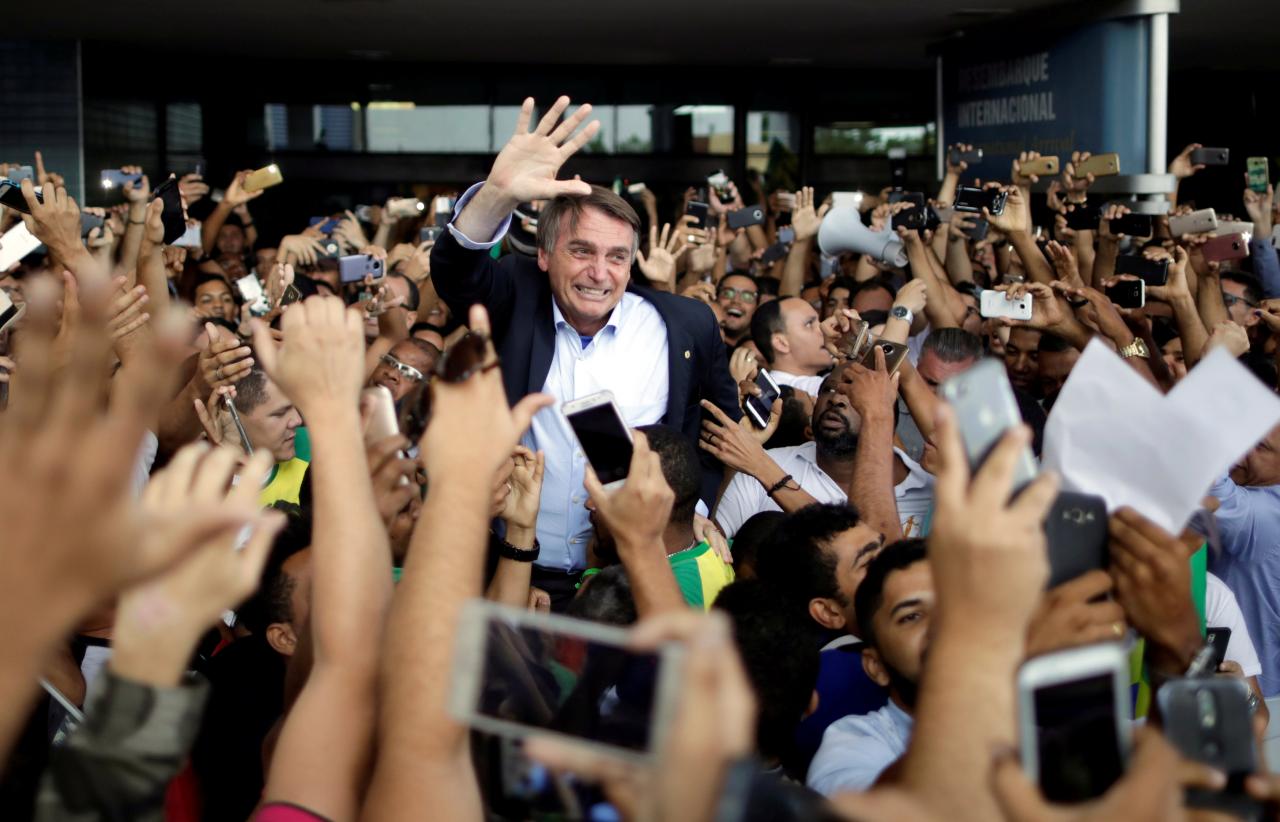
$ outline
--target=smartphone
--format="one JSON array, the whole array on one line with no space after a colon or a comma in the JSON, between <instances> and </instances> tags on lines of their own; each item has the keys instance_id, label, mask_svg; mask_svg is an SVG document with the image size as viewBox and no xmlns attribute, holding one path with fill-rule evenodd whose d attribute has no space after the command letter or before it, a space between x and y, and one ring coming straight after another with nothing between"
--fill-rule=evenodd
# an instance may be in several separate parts
<instances>
[{"instance_id":1,"label":"smartphone","mask_svg":"<svg viewBox=\"0 0 1280 822\"><path fill-rule=\"evenodd\" d=\"M872 370L876 368L875 351L878 347L884 354L887 374L891 376L897 371L909 350L906 345L886 340L876 340L867 345L861 360L861 365Z\"/></svg>"},{"instance_id":2,"label":"smartphone","mask_svg":"<svg viewBox=\"0 0 1280 822\"><path fill-rule=\"evenodd\" d=\"M956 191L956 196L954 204L955 211L969 213L981 213L985 207L992 215L999 215L1003 212L1008 193L1002 189L994 188L978 188L966 186L959 186Z\"/></svg>"},{"instance_id":3,"label":"smartphone","mask_svg":"<svg viewBox=\"0 0 1280 822\"><path fill-rule=\"evenodd\" d=\"M1011 299L1007 292L983 289L979 297L979 313L982 318L1007 318L1017 320L1029 320L1033 317L1032 298L1028 293L1016 299Z\"/></svg>"},{"instance_id":4,"label":"smartphone","mask_svg":"<svg viewBox=\"0 0 1280 822\"><path fill-rule=\"evenodd\" d=\"M985 239L991 226L985 217L978 217L975 221L972 227L964 231L965 235L975 242L979 242Z\"/></svg>"},{"instance_id":5,"label":"smartphone","mask_svg":"<svg viewBox=\"0 0 1280 822\"><path fill-rule=\"evenodd\" d=\"M300 301L303 297L302 293L292 282L286 285L280 301L281 306L289 305Z\"/></svg>"},{"instance_id":6,"label":"smartphone","mask_svg":"<svg viewBox=\"0 0 1280 822\"><path fill-rule=\"evenodd\" d=\"M897 190L889 192L888 199L889 204L894 204L898 202L908 202L923 208L926 202L925 195L921 192L910 192Z\"/></svg>"},{"instance_id":7,"label":"smartphone","mask_svg":"<svg viewBox=\"0 0 1280 822\"><path fill-rule=\"evenodd\" d=\"M382 441L399 433L399 428L394 400L389 390L382 386L373 386L362 390L362 408L368 410L368 421L365 431L365 444L370 445Z\"/></svg>"},{"instance_id":8,"label":"smartphone","mask_svg":"<svg viewBox=\"0 0 1280 822\"><path fill-rule=\"evenodd\" d=\"M777 242L784 244L790 244L794 242L795 236L794 229L790 227L783 227L778 229L777 234Z\"/></svg>"},{"instance_id":9,"label":"smartphone","mask_svg":"<svg viewBox=\"0 0 1280 822\"><path fill-rule=\"evenodd\" d=\"M1021 414L1003 363L997 359L985 358L967 370L944 381L940 388L942 398L952 406L971 467L974 471L982 464L1006 431L1022 423ZM1026 445L1017 459L1014 476L1014 488L1019 489L1034 479L1038 469L1031 447Z\"/></svg>"},{"instance_id":10,"label":"smartphone","mask_svg":"<svg viewBox=\"0 0 1280 822\"><path fill-rule=\"evenodd\" d=\"M1145 304L1145 293L1146 283L1140 279L1135 280L1119 280L1105 290L1105 294L1116 307L1130 309L1143 308Z\"/></svg>"},{"instance_id":11,"label":"smartphone","mask_svg":"<svg viewBox=\"0 0 1280 822\"><path fill-rule=\"evenodd\" d=\"M436 198L434 208L434 223L436 227L444 227L450 222L456 202L455 198L442 196Z\"/></svg>"},{"instance_id":12,"label":"smartphone","mask_svg":"<svg viewBox=\"0 0 1280 822\"><path fill-rule=\"evenodd\" d=\"M764 224L765 214L762 206L748 206L743 208L728 212L726 220L728 227L735 230L751 226Z\"/></svg>"},{"instance_id":13,"label":"smartphone","mask_svg":"<svg viewBox=\"0 0 1280 822\"><path fill-rule=\"evenodd\" d=\"M1128 751L1128 725L1130 718L1129 673L1128 655L1119 643L1104 643L1066 650L1033 658L1020 667L1017 683L1020 746L1024 771L1037 783L1048 802L1077 803L1100 796L1123 775Z\"/></svg>"},{"instance_id":14,"label":"smartphone","mask_svg":"<svg viewBox=\"0 0 1280 822\"><path fill-rule=\"evenodd\" d=\"M612 391L602 391L583 398L564 403L562 411L575 435L583 453L606 490L621 487L628 473L633 451L633 437L615 403Z\"/></svg>"},{"instance_id":15,"label":"smartphone","mask_svg":"<svg viewBox=\"0 0 1280 822\"><path fill-rule=\"evenodd\" d=\"M1249 189L1257 193L1265 195L1269 182L1269 160L1265 157L1248 157L1247 162L1247 184Z\"/></svg>"},{"instance_id":16,"label":"smartphone","mask_svg":"<svg viewBox=\"0 0 1280 822\"><path fill-rule=\"evenodd\" d=\"M1227 786L1219 792L1188 788L1185 795L1187 807L1221 811L1243 819L1259 819L1260 805L1245 793L1243 781L1257 769L1247 684L1239 680L1212 677L1176 679L1165 683L1157 693L1165 736L1183 757L1209 765L1227 775Z\"/></svg>"},{"instance_id":17,"label":"smartphone","mask_svg":"<svg viewBox=\"0 0 1280 822\"><path fill-rule=\"evenodd\" d=\"M720 199L725 201L729 196L729 188L730 180L722 170L718 170L707 177L707 183L710 188L713 189Z\"/></svg>"},{"instance_id":18,"label":"smartphone","mask_svg":"<svg viewBox=\"0 0 1280 822\"><path fill-rule=\"evenodd\" d=\"M932 209L926 206L915 206L902 210L892 216L891 224L893 229L901 227L911 230L927 230L936 229L940 224L938 216Z\"/></svg>"},{"instance_id":19,"label":"smartphone","mask_svg":"<svg viewBox=\"0 0 1280 822\"><path fill-rule=\"evenodd\" d=\"M1210 661L1213 670L1217 670L1225 660L1232 632L1229 627L1206 627L1206 643L1212 647L1213 651Z\"/></svg>"},{"instance_id":20,"label":"smartphone","mask_svg":"<svg viewBox=\"0 0 1280 822\"><path fill-rule=\"evenodd\" d=\"M950 149L949 156L950 164L955 165L963 162L972 166L982 161L983 157L983 148L978 148L967 151L961 151L954 147Z\"/></svg>"},{"instance_id":21,"label":"smartphone","mask_svg":"<svg viewBox=\"0 0 1280 822\"><path fill-rule=\"evenodd\" d=\"M0 205L14 209L19 212L29 214L30 210L18 182L10 179L0 179ZM35 195L37 202L44 203L40 187L35 187Z\"/></svg>"},{"instance_id":22,"label":"smartphone","mask_svg":"<svg viewBox=\"0 0 1280 822\"><path fill-rule=\"evenodd\" d=\"M1050 570L1047 588L1053 588L1095 569L1106 569L1109 563L1108 518L1105 499L1098 496L1068 491L1060 491L1048 513L1044 525Z\"/></svg>"},{"instance_id":23,"label":"smartphone","mask_svg":"<svg viewBox=\"0 0 1280 822\"><path fill-rule=\"evenodd\" d=\"M1067 228L1076 231L1094 231L1098 229L1101 217L1101 213L1099 208L1086 205L1075 205L1074 207L1068 206L1065 216Z\"/></svg>"},{"instance_id":24,"label":"smartphone","mask_svg":"<svg viewBox=\"0 0 1280 822\"><path fill-rule=\"evenodd\" d=\"M1097 177L1118 175L1120 171L1120 157L1115 153L1093 154L1085 160L1075 165L1074 174L1075 178L1085 178L1089 173Z\"/></svg>"},{"instance_id":25,"label":"smartphone","mask_svg":"<svg viewBox=\"0 0 1280 822\"><path fill-rule=\"evenodd\" d=\"M1240 234L1247 235L1246 240L1251 239L1254 232L1254 223L1246 221L1238 221L1234 220L1230 221L1220 220L1217 226L1213 232L1214 236L1220 236L1234 234Z\"/></svg>"},{"instance_id":26,"label":"smartphone","mask_svg":"<svg viewBox=\"0 0 1280 822\"><path fill-rule=\"evenodd\" d=\"M105 190L109 190L116 187L135 187L140 182L143 175L140 173L126 173L117 169L103 169L100 173L100 179L101 187Z\"/></svg>"},{"instance_id":27,"label":"smartphone","mask_svg":"<svg viewBox=\"0 0 1280 822\"><path fill-rule=\"evenodd\" d=\"M235 285L243 303L249 306L249 313L254 316L263 316L270 312L270 305L266 294L257 276L252 273L236 280Z\"/></svg>"},{"instance_id":28,"label":"smartphone","mask_svg":"<svg viewBox=\"0 0 1280 822\"><path fill-rule=\"evenodd\" d=\"M1140 255L1132 254L1124 254L1116 256L1115 267L1115 274L1128 274L1137 276L1148 286L1164 286L1168 281L1169 260L1149 260Z\"/></svg>"},{"instance_id":29,"label":"smartphone","mask_svg":"<svg viewBox=\"0 0 1280 822\"><path fill-rule=\"evenodd\" d=\"M104 218L82 210L80 214L81 230L81 238L88 238L90 232L95 228L101 228L105 222Z\"/></svg>"},{"instance_id":30,"label":"smartphone","mask_svg":"<svg viewBox=\"0 0 1280 822\"><path fill-rule=\"evenodd\" d=\"M838 191L832 193L832 208L841 207L848 207L859 209L863 201L865 195L859 191Z\"/></svg>"},{"instance_id":31,"label":"smartphone","mask_svg":"<svg viewBox=\"0 0 1280 822\"><path fill-rule=\"evenodd\" d=\"M331 235L334 229L341 223L341 219L331 217L319 216L310 218L309 223L310 226L318 226L319 232L325 236Z\"/></svg>"},{"instance_id":32,"label":"smartphone","mask_svg":"<svg viewBox=\"0 0 1280 822\"><path fill-rule=\"evenodd\" d=\"M369 254L345 255L337 259L341 283L357 283L363 281L366 276L370 276L375 280L384 277L384 260Z\"/></svg>"},{"instance_id":33,"label":"smartphone","mask_svg":"<svg viewBox=\"0 0 1280 822\"><path fill-rule=\"evenodd\" d=\"M437 242L443 231L443 229L440 225L424 227L420 229L418 237L418 243L421 244L427 242Z\"/></svg>"},{"instance_id":34,"label":"smartphone","mask_svg":"<svg viewBox=\"0 0 1280 822\"><path fill-rule=\"evenodd\" d=\"M372 206L368 205L358 205L352 210L358 221L365 223L372 223L373 219Z\"/></svg>"},{"instance_id":35,"label":"smartphone","mask_svg":"<svg viewBox=\"0 0 1280 822\"><path fill-rule=\"evenodd\" d=\"M182 201L177 179L171 176L159 185L153 192L152 200L162 200L163 206L161 217L164 230L163 243L171 245L186 232L186 213Z\"/></svg>"},{"instance_id":36,"label":"smartphone","mask_svg":"<svg viewBox=\"0 0 1280 822\"><path fill-rule=\"evenodd\" d=\"M700 229L708 230L711 228L709 216L710 217L709 206L706 202L690 201L686 207L686 214L695 216L694 226Z\"/></svg>"},{"instance_id":37,"label":"smartphone","mask_svg":"<svg viewBox=\"0 0 1280 822\"><path fill-rule=\"evenodd\" d=\"M223 403L224 407L231 418L236 429L240 444L242 449L247 456L253 456L253 447L249 437L243 425L234 401L229 395L223 395Z\"/></svg>"},{"instance_id":38,"label":"smartphone","mask_svg":"<svg viewBox=\"0 0 1280 822\"><path fill-rule=\"evenodd\" d=\"M859 360L869 337L870 325L866 320L856 320L851 323L850 330L842 335L836 342L835 346L838 356L845 360Z\"/></svg>"},{"instance_id":39,"label":"smartphone","mask_svg":"<svg viewBox=\"0 0 1280 822\"><path fill-rule=\"evenodd\" d=\"M202 222L196 221L187 225L186 229L183 235L176 240L172 245L176 246L192 248L202 248Z\"/></svg>"},{"instance_id":40,"label":"smartphone","mask_svg":"<svg viewBox=\"0 0 1280 822\"><path fill-rule=\"evenodd\" d=\"M35 182L34 167L29 165L11 167L8 171L8 179L12 180L15 184L19 184L24 179L31 179Z\"/></svg>"},{"instance_id":41,"label":"smartphone","mask_svg":"<svg viewBox=\"0 0 1280 822\"><path fill-rule=\"evenodd\" d=\"M250 193L265 189L283 183L283 177L277 164L271 164L247 174L243 183L243 190Z\"/></svg>"},{"instance_id":42,"label":"smartphone","mask_svg":"<svg viewBox=\"0 0 1280 822\"><path fill-rule=\"evenodd\" d=\"M787 243L779 242L769 246L764 250L759 259L762 264L769 265L777 261L785 258L789 252L789 247Z\"/></svg>"},{"instance_id":43,"label":"smartphone","mask_svg":"<svg viewBox=\"0 0 1280 822\"><path fill-rule=\"evenodd\" d=\"M626 189L627 193L634 196L641 194L648 190L646 184L642 182L637 182L633 183L626 184Z\"/></svg>"},{"instance_id":44,"label":"smartphone","mask_svg":"<svg viewBox=\"0 0 1280 822\"><path fill-rule=\"evenodd\" d=\"M1191 152L1190 161L1193 165L1218 166L1224 166L1229 164L1229 148L1212 148L1202 147Z\"/></svg>"},{"instance_id":45,"label":"smartphone","mask_svg":"<svg viewBox=\"0 0 1280 822\"><path fill-rule=\"evenodd\" d=\"M656 756L673 716L679 690L684 649L678 643L667 643L655 651L633 651L626 629L553 614L541 614L475 599L466 604L460 617L449 704L452 715L463 723L486 732L512 738L549 737L578 745L594 752L638 764L650 762Z\"/></svg>"},{"instance_id":46,"label":"smartphone","mask_svg":"<svg viewBox=\"0 0 1280 822\"><path fill-rule=\"evenodd\" d=\"M1057 175L1059 171L1060 160L1058 156L1042 156L1022 162L1020 166L1022 175L1048 176Z\"/></svg>"},{"instance_id":47,"label":"smartphone","mask_svg":"<svg viewBox=\"0 0 1280 822\"><path fill-rule=\"evenodd\" d=\"M1107 220L1108 230L1113 234L1122 234L1134 237L1148 237L1152 235L1154 230L1154 216L1149 214L1127 213L1116 219Z\"/></svg>"},{"instance_id":48,"label":"smartphone","mask_svg":"<svg viewBox=\"0 0 1280 822\"><path fill-rule=\"evenodd\" d=\"M1168 222L1171 236L1177 238L1183 235L1209 233L1217 229L1218 221L1213 208L1199 210L1183 215L1169 217Z\"/></svg>"},{"instance_id":49,"label":"smartphone","mask_svg":"<svg viewBox=\"0 0 1280 822\"><path fill-rule=\"evenodd\" d=\"M0 333L3 333L20 320L25 313L26 303L15 304L6 290L0 288Z\"/></svg>"},{"instance_id":50,"label":"smartphone","mask_svg":"<svg viewBox=\"0 0 1280 822\"><path fill-rule=\"evenodd\" d=\"M752 395L747 395L744 409L758 429L767 428L773 403L781 394L779 386L766 369L760 367L754 383L759 387L761 393L759 397Z\"/></svg>"},{"instance_id":51,"label":"smartphone","mask_svg":"<svg viewBox=\"0 0 1280 822\"><path fill-rule=\"evenodd\" d=\"M1242 259L1249 256L1248 238L1241 234L1230 234L1232 235L1215 236L1204 243L1201 247L1201 252L1206 262L1221 262L1231 260Z\"/></svg>"},{"instance_id":52,"label":"smartphone","mask_svg":"<svg viewBox=\"0 0 1280 822\"><path fill-rule=\"evenodd\" d=\"M0 238L0 272L6 271L13 265L41 246L41 241L29 232L24 222L19 221Z\"/></svg>"},{"instance_id":53,"label":"smartphone","mask_svg":"<svg viewBox=\"0 0 1280 822\"><path fill-rule=\"evenodd\" d=\"M321 250L317 256L324 258L335 259L339 257L341 250L341 245L337 240L331 239L327 239L321 242Z\"/></svg>"}]
</instances>

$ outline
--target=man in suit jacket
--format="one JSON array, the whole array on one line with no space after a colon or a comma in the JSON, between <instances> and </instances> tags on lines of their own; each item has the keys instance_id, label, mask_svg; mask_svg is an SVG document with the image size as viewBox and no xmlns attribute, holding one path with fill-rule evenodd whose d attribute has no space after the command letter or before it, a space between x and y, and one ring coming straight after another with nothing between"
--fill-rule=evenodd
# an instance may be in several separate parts
<instances>
[{"instance_id":1,"label":"man in suit jacket","mask_svg":"<svg viewBox=\"0 0 1280 822\"><path fill-rule=\"evenodd\" d=\"M696 301L630 284L641 222L632 207L611 191L577 180L555 180L561 165L594 135L598 121L572 136L591 110L586 104L557 127L570 102L562 96L530 133L533 100L525 100L514 135L498 156L486 181L470 188L458 202L453 220L432 251L431 271L436 290L456 316L466 316L471 304L482 303L488 310L510 402L535 391L550 393L561 404L603 390L610 390L629 428L660 422L681 429L695 444L700 434L701 399L709 399L737 420L741 415L718 326L708 306ZM578 571L584 568L591 529L583 481L587 461L557 409L538 413L525 444L547 453L537 532L541 550L533 583L551 593L554 607L570 599ZM512 254L495 261L488 251L503 238L517 204L537 200L549 201L539 215L537 259ZM702 499L713 501L719 472L707 472Z\"/></svg>"}]
</instances>

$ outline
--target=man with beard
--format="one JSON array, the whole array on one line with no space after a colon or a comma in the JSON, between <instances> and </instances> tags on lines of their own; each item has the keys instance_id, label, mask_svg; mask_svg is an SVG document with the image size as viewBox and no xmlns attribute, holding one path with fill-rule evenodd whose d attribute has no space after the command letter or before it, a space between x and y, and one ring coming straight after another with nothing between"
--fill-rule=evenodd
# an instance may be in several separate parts
<instances>
[{"instance_id":1,"label":"man with beard","mask_svg":"<svg viewBox=\"0 0 1280 822\"><path fill-rule=\"evenodd\" d=\"M923 540L904 540L884 548L871 562L856 592L854 609L862 642L862 666L868 677L887 691L889 699L884 707L871 713L846 716L829 726L807 772L806 785L827 796L846 791L864 791L872 787L883 772L906 752L911 734L916 696L929 636L929 626L935 598L933 580Z\"/></svg>"},{"instance_id":2,"label":"man with beard","mask_svg":"<svg viewBox=\"0 0 1280 822\"><path fill-rule=\"evenodd\" d=\"M715 517L727 536L732 537L747 519L759 512L783 510L764 483L776 484L775 472L778 468L815 501L822 503L846 503L853 478L863 421L841 383L841 373L835 372L825 378L816 398L810 424L813 440L797 446L769 449L766 454L776 466L766 465L772 472L760 471L761 477L741 471L731 480L716 508ZM903 451L894 446L892 471L897 512L904 536L921 536L932 498L933 478Z\"/></svg>"},{"instance_id":3,"label":"man with beard","mask_svg":"<svg viewBox=\"0 0 1280 822\"><path fill-rule=\"evenodd\" d=\"M755 278L741 273L730 273L720 280L717 295L717 301L723 315L721 323L722 335L727 346L731 348L750 335L752 317L760 301L761 293Z\"/></svg>"}]
</instances>

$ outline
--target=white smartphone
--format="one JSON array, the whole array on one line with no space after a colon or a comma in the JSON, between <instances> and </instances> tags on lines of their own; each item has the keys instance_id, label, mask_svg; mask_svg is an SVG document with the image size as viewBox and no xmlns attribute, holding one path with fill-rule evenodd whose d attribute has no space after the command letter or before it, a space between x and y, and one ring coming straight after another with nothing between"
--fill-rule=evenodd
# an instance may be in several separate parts
<instances>
[{"instance_id":1,"label":"white smartphone","mask_svg":"<svg viewBox=\"0 0 1280 822\"><path fill-rule=\"evenodd\" d=\"M1213 236L1222 236L1234 234L1238 234L1245 235L1246 242L1251 239L1254 232L1254 223L1247 221L1219 221L1213 232Z\"/></svg>"},{"instance_id":2,"label":"white smartphone","mask_svg":"<svg viewBox=\"0 0 1280 822\"><path fill-rule=\"evenodd\" d=\"M243 302L249 306L250 314L254 316L265 316L270 310L267 296L261 284L256 275L250 274L236 280L235 284Z\"/></svg>"},{"instance_id":3,"label":"white smartphone","mask_svg":"<svg viewBox=\"0 0 1280 822\"><path fill-rule=\"evenodd\" d=\"M30 233L23 221L20 220L0 238L0 272L7 271L11 266L24 258L41 245L41 241Z\"/></svg>"},{"instance_id":4,"label":"white smartphone","mask_svg":"<svg viewBox=\"0 0 1280 822\"><path fill-rule=\"evenodd\" d=\"M425 210L425 205L421 200L414 198L392 198L387 201L385 209L389 216L397 218L404 218L415 217Z\"/></svg>"},{"instance_id":5,"label":"white smartphone","mask_svg":"<svg viewBox=\"0 0 1280 822\"><path fill-rule=\"evenodd\" d=\"M1123 775L1129 747L1130 704L1128 655L1120 643L1105 643L1066 650L1033 658L1022 665L1017 681L1020 744L1023 768L1050 802L1075 803L1098 797Z\"/></svg>"},{"instance_id":6,"label":"white smartphone","mask_svg":"<svg viewBox=\"0 0 1280 822\"><path fill-rule=\"evenodd\" d=\"M857 191L840 191L832 193L832 207L851 207L856 209L860 209L864 196L863 192Z\"/></svg>"},{"instance_id":7,"label":"white smartphone","mask_svg":"<svg viewBox=\"0 0 1280 822\"><path fill-rule=\"evenodd\" d=\"M1171 235L1176 238L1188 234L1210 233L1217 228L1218 222L1214 208L1198 210L1185 215L1177 216L1171 216L1168 221Z\"/></svg>"},{"instance_id":8,"label":"white smartphone","mask_svg":"<svg viewBox=\"0 0 1280 822\"><path fill-rule=\"evenodd\" d=\"M615 402L611 391L602 391L583 398L563 403L562 411L575 435L583 453L607 491L625 484L633 452L633 438Z\"/></svg>"},{"instance_id":9,"label":"white smartphone","mask_svg":"<svg viewBox=\"0 0 1280 822\"><path fill-rule=\"evenodd\" d=\"M0 289L0 333L7 331L11 326L19 321L25 313L26 303L14 304L7 291Z\"/></svg>"},{"instance_id":10,"label":"white smartphone","mask_svg":"<svg viewBox=\"0 0 1280 822\"><path fill-rule=\"evenodd\" d=\"M510 738L551 737L585 747L593 752L641 764L653 760L672 719L679 687L684 648L675 642L660 647L655 653L631 650L625 629L558 615L537 613L476 599L466 603L459 622L449 702L450 713L460 721L479 730Z\"/></svg>"},{"instance_id":11,"label":"white smartphone","mask_svg":"<svg viewBox=\"0 0 1280 822\"><path fill-rule=\"evenodd\" d=\"M197 221L193 221L188 223L186 230L183 235L174 241L173 245L178 246L192 248L202 248L202 223Z\"/></svg>"},{"instance_id":12,"label":"white smartphone","mask_svg":"<svg viewBox=\"0 0 1280 822\"><path fill-rule=\"evenodd\" d=\"M1022 423L1022 417L1002 360L985 358L967 370L946 380L940 388L942 398L952 406L971 468L977 470L1007 431L1011 428ZM1039 471L1031 448L1027 446L1022 450L1015 467L1014 488L1018 489L1033 480Z\"/></svg>"},{"instance_id":13,"label":"white smartphone","mask_svg":"<svg viewBox=\"0 0 1280 822\"><path fill-rule=\"evenodd\" d=\"M367 407L368 421L365 431L365 441L368 446L400 433L394 401L390 391L386 387L378 385L367 388L362 391L361 405Z\"/></svg>"},{"instance_id":14,"label":"white smartphone","mask_svg":"<svg viewBox=\"0 0 1280 822\"><path fill-rule=\"evenodd\" d=\"M1028 293L1017 299L1011 299L1007 292L983 289L980 296L980 316L984 318L1008 318L1018 320L1030 320L1032 316L1032 298Z\"/></svg>"}]
</instances>

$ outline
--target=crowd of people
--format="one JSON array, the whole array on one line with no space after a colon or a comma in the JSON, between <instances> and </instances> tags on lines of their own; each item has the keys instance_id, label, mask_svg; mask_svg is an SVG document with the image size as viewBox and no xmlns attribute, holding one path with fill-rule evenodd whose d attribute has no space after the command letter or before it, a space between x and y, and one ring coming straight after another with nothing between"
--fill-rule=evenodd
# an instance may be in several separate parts
<instances>
[{"instance_id":1,"label":"crowd of people","mask_svg":"<svg viewBox=\"0 0 1280 822\"><path fill-rule=\"evenodd\" d=\"M998 183L1005 207L973 214L949 208L971 176L959 145L927 205L891 188L861 196L858 219L873 233L894 233L908 262L819 246L819 229L838 204L807 186L791 192L697 180L664 218L653 191L562 178L561 166L596 135L590 107L561 98L536 117L531 99L485 180L451 196L325 215L280 238L258 235L254 217L272 208L272 194L241 171L218 193L198 173L174 176L196 243L173 243L155 169L124 167L120 206L82 209L43 160L0 164L0 184L15 179L0 215L0 237L23 225L41 244L0 275L15 310L0 337L0 613L0 739L3 818L225 820L571 818L659 820L1210 819L1183 797L1230 790L1280 814L1280 786L1260 754L1280 669L1280 426L1231 462L1184 531L1172 534L1132 507L1109 512L1106 565L1050 587L1044 520L1061 487L1053 471L1016 485L1020 453L1041 450L1046 424L1086 346L1105 345L1156 390L1167 393L1219 347L1274 393L1280 356L1280 260L1272 243L1273 189L1243 186L1239 220L1253 224L1245 258L1206 259L1211 233L1172 235L1169 219L1196 210L1174 191L1146 237L1113 231L1129 208L1094 192L1075 152L1045 192L1025 151ZM471 727L452 707L466 605L476 599L626 629L633 650L683 647L670 714L643 762L534 732L517 747ZM1121 644L1133 660L1136 723L1125 773L1100 797L1072 806L1050 804L1019 761L1017 670L1029 659L1099 643ZM1216 771L1173 746L1151 694L1195 668L1212 628L1231 629L1217 677L1247 692L1259 753L1253 774ZM1023 420L974 461L941 386L990 358L1002 362ZM624 481L602 482L560 407L607 390L635 441ZM1146 287L1143 307L1116 306L1117 259L1167 261L1167 280ZM983 316L985 292L1031 301L1030 319ZM762 370L780 387L762 428L743 408L767 388ZM844 344L854 328L907 351L875 346L865 358ZM1169 165L1179 182L1199 172L1191 145ZM939 216L921 229L900 218L912 208ZM731 227L746 208L761 208L764 220ZM1085 228L1070 215L1087 208L1098 216Z\"/></svg>"}]
</instances>

